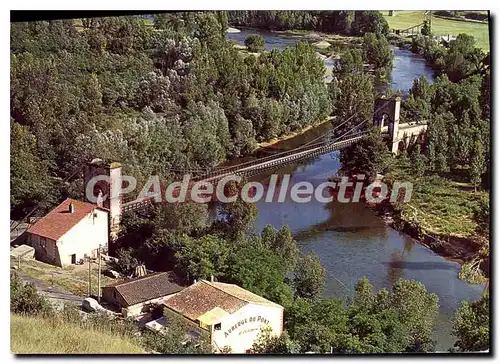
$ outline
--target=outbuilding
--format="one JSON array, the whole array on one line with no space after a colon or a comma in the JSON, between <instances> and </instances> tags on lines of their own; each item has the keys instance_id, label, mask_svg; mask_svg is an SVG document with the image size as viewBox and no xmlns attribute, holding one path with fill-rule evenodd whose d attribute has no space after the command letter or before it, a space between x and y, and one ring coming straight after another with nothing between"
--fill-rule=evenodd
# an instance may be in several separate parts
<instances>
[{"instance_id":1,"label":"outbuilding","mask_svg":"<svg viewBox=\"0 0 500 364\"><path fill-rule=\"evenodd\" d=\"M160 304L164 300L169 298L181 291L184 287L173 272L159 272L133 279L125 280L106 286L102 288L102 296L103 300L119 309L124 317L133 317L148 311L153 305Z\"/></svg>"}]
</instances>

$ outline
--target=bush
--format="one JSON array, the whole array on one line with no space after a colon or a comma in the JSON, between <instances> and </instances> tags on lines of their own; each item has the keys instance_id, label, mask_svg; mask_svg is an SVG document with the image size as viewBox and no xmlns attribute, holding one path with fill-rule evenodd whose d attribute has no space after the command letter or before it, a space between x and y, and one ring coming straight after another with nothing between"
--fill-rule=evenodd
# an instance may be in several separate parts
<instances>
[{"instance_id":1,"label":"bush","mask_svg":"<svg viewBox=\"0 0 500 364\"><path fill-rule=\"evenodd\" d=\"M52 307L48 301L43 297L39 295L34 285L30 283L24 284L14 272L11 276L11 281L10 285L11 291L10 309L13 313L25 315L36 315L40 314L47 315L52 313Z\"/></svg>"},{"instance_id":2,"label":"bush","mask_svg":"<svg viewBox=\"0 0 500 364\"><path fill-rule=\"evenodd\" d=\"M264 38L260 35L249 35L245 40L245 44L247 48L250 52L260 52L264 48L265 42Z\"/></svg>"}]
</instances>

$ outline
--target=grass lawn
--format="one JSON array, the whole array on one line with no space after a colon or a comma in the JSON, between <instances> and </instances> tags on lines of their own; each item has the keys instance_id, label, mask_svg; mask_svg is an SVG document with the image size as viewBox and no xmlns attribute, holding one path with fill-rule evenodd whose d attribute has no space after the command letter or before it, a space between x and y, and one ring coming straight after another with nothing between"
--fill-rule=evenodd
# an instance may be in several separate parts
<instances>
[{"instance_id":1,"label":"grass lawn","mask_svg":"<svg viewBox=\"0 0 500 364\"><path fill-rule=\"evenodd\" d=\"M66 323L54 323L49 319L38 317L28 317L11 314L11 352L17 354L139 354L145 351L132 341L121 336L89 329L85 329L74 324Z\"/></svg>"},{"instance_id":2,"label":"grass lawn","mask_svg":"<svg viewBox=\"0 0 500 364\"><path fill-rule=\"evenodd\" d=\"M418 221L419 225L429 232L440 234L446 234L463 237L467 237L473 234L477 226L474 216L476 208L480 206L480 200L488 198L488 192L483 191L475 192L472 186L466 183L459 183L437 176L413 177L409 171L409 163L398 158L395 169L388 174L387 178L402 181L411 181L413 185L413 192L410 201L405 205L402 217L408 220L414 219Z\"/></svg>"},{"instance_id":3,"label":"grass lawn","mask_svg":"<svg viewBox=\"0 0 500 364\"><path fill-rule=\"evenodd\" d=\"M474 36L478 46L485 51L489 51L489 24L470 22L440 18L432 16L432 32L437 35L445 35L449 34L455 36L461 33L465 33ZM395 16L388 16L388 11L381 11L388 23L391 29L404 29L420 23L424 20L424 11L397 11Z\"/></svg>"}]
</instances>

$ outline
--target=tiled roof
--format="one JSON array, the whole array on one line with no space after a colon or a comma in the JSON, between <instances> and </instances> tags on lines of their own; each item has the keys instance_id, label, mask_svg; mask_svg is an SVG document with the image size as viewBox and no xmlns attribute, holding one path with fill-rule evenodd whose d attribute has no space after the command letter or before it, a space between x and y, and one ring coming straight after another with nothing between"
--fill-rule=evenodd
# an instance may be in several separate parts
<instances>
[{"instance_id":1,"label":"tiled roof","mask_svg":"<svg viewBox=\"0 0 500 364\"><path fill-rule=\"evenodd\" d=\"M203 280L190 286L164 302L165 306L177 312L194 321L201 316L217 307L229 313L233 313L250 303L272 305L277 307L281 306L235 285L217 282L210 282Z\"/></svg>"},{"instance_id":2,"label":"tiled roof","mask_svg":"<svg viewBox=\"0 0 500 364\"><path fill-rule=\"evenodd\" d=\"M239 286L234 284L230 284L219 282L208 282L213 286L235 297L237 297L249 303L261 304L265 305L278 307L282 308L282 306L271 301L254 293L242 288Z\"/></svg>"},{"instance_id":3,"label":"tiled roof","mask_svg":"<svg viewBox=\"0 0 500 364\"><path fill-rule=\"evenodd\" d=\"M97 208L102 209L96 205L71 199L67 199L56 207L27 230L28 232L57 241L59 239L95 209ZM69 206L72 202L74 209L73 213L69 213Z\"/></svg>"},{"instance_id":4,"label":"tiled roof","mask_svg":"<svg viewBox=\"0 0 500 364\"><path fill-rule=\"evenodd\" d=\"M103 287L103 289L110 288L115 288L120 295L121 295L128 306L162 297L179 292L185 287L179 283L179 279L171 272L160 272L137 278L119 282Z\"/></svg>"}]
</instances>

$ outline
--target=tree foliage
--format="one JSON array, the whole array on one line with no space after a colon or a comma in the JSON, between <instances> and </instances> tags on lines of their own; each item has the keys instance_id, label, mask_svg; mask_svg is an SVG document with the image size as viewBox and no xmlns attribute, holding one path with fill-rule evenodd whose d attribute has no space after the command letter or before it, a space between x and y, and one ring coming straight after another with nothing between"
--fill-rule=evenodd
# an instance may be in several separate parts
<instances>
[{"instance_id":1,"label":"tree foliage","mask_svg":"<svg viewBox=\"0 0 500 364\"><path fill-rule=\"evenodd\" d=\"M325 278L325 270L321 264L318 256L313 253L309 253L300 259L294 274L294 284L297 296L305 298L318 298L322 296L324 288Z\"/></svg>"},{"instance_id":2,"label":"tree foliage","mask_svg":"<svg viewBox=\"0 0 500 364\"><path fill-rule=\"evenodd\" d=\"M391 154L378 129L370 127L366 137L365 137L357 143L342 150L339 158L342 165L342 170L350 174L365 174L370 180L374 180L378 172L379 173L383 173L390 165Z\"/></svg>"},{"instance_id":3,"label":"tree foliage","mask_svg":"<svg viewBox=\"0 0 500 364\"><path fill-rule=\"evenodd\" d=\"M13 313L25 315L36 315L40 314L47 315L51 314L52 308L49 302L37 292L36 286L30 283L23 283L16 273L11 273L10 280L10 309Z\"/></svg>"},{"instance_id":4,"label":"tree foliage","mask_svg":"<svg viewBox=\"0 0 500 364\"><path fill-rule=\"evenodd\" d=\"M72 20L12 24L11 61L12 211L20 215L41 200L49 189L51 203L67 196L78 197L75 189L57 185L83 163L98 157L110 162L119 160L124 166L124 173L134 176L140 185L153 173L164 179L175 179L174 168L210 169L230 156L240 156L253 150L257 141L263 141L295 131L327 117L331 110L328 93L324 85L324 67L311 45L301 43L282 52L266 52L259 57L242 57L225 36L228 20L227 12L186 12L154 15L154 28L147 25L142 17L132 16L84 19L79 22Z\"/></svg>"},{"instance_id":5,"label":"tree foliage","mask_svg":"<svg viewBox=\"0 0 500 364\"><path fill-rule=\"evenodd\" d=\"M250 52L259 52L264 48L265 42L264 37L260 35L249 35L245 40L245 44L247 48Z\"/></svg>"},{"instance_id":6,"label":"tree foliage","mask_svg":"<svg viewBox=\"0 0 500 364\"><path fill-rule=\"evenodd\" d=\"M367 32L388 34L389 30L387 22L379 11L289 11L285 10L273 11L253 11L229 11L228 15L229 22L235 25L270 30L283 30L298 29L319 31L323 32L348 34L360 36Z\"/></svg>"},{"instance_id":7,"label":"tree foliage","mask_svg":"<svg viewBox=\"0 0 500 364\"><path fill-rule=\"evenodd\" d=\"M453 321L453 333L458 339L455 343L455 349L462 352L473 351L481 351L490 349L490 334L489 295L484 295L480 300L471 302L463 301L455 314Z\"/></svg>"}]
</instances>

